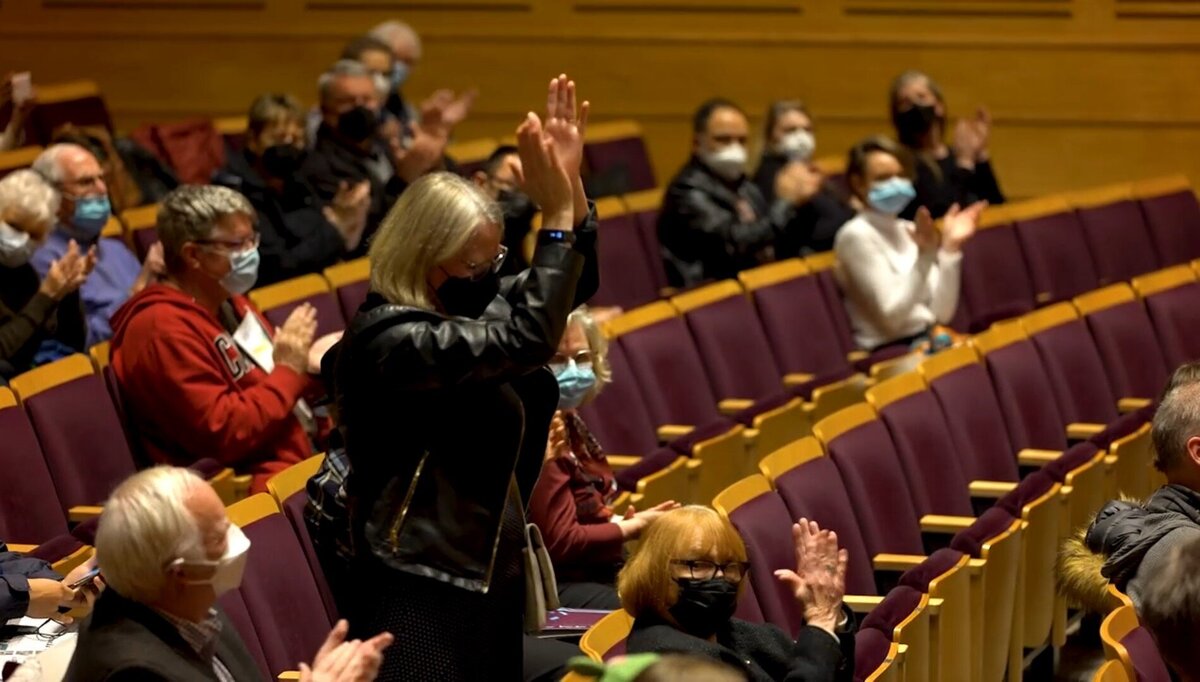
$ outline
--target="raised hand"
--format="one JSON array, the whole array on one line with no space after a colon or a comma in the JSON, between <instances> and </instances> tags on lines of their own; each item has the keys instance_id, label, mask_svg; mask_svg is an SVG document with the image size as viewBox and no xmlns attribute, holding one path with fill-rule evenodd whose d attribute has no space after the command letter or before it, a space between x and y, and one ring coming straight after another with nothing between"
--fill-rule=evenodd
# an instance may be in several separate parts
<instances>
[{"instance_id":1,"label":"raised hand","mask_svg":"<svg viewBox=\"0 0 1200 682\"><path fill-rule=\"evenodd\" d=\"M411 126L412 135L407 148L399 138L392 138L388 142L393 164L397 175L410 184L424 174L434 169L441 162L448 140L444 130L438 127L428 128L423 124Z\"/></svg>"},{"instance_id":2,"label":"raised hand","mask_svg":"<svg viewBox=\"0 0 1200 682\"><path fill-rule=\"evenodd\" d=\"M327 220L336 228L343 238L348 252L358 246L365 226L370 204L370 183L364 180L354 185L341 181L338 190L330 204L324 207L323 212Z\"/></svg>"},{"instance_id":3,"label":"raised hand","mask_svg":"<svg viewBox=\"0 0 1200 682\"><path fill-rule=\"evenodd\" d=\"M776 196L794 205L801 205L809 201L819 190L823 181L822 175L814 164L796 161L787 164L776 176L775 182Z\"/></svg>"},{"instance_id":4,"label":"raised hand","mask_svg":"<svg viewBox=\"0 0 1200 682\"><path fill-rule=\"evenodd\" d=\"M39 288L39 292L52 299L59 300L78 289L86 280L94 265L94 253L90 250L88 255L81 254L75 241L71 240L66 251L62 257L52 263Z\"/></svg>"},{"instance_id":5,"label":"raised hand","mask_svg":"<svg viewBox=\"0 0 1200 682\"><path fill-rule=\"evenodd\" d=\"M560 411L556 411L553 416L548 435L548 440L545 455L545 460L549 461L565 455L570 454L570 446L565 424Z\"/></svg>"},{"instance_id":6,"label":"raised hand","mask_svg":"<svg viewBox=\"0 0 1200 682\"><path fill-rule=\"evenodd\" d=\"M543 214L542 229L569 230L573 229L575 213L574 189L572 180L557 153L556 146L544 133L541 120L531 111L517 131L519 155L522 163L521 183L524 190L537 205L541 207Z\"/></svg>"},{"instance_id":7,"label":"raised hand","mask_svg":"<svg viewBox=\"0 0 1200 682\"><path fill-rule=\"evenodd\" d=\"M847 550L838 548L836 534L820 528L816 522L801 518L793 527L793 536L797 569L793 571L785 569L775 571L775 576L791 588L808 624L831 631L835 630L841 617L848 555Z\"/></svg>"},{"instance_id":8,"label":"raised hand","mask_svg":"<svg viewBox=\"0 0 1200 682\"><path fill-rule=\"evenodd\" d=\"M921 252L929 252L936 249L939 245L941 238L930 212L924 205L918 209L914 218L914 226L908 231Z\"/></svg>"},{"instance_id":9,"label":"raised hand","mask_svg":"<svg viewBox=\"0 0 1200 682\"><path fill-rule=\"evenodd\" d=\"M960 210L958 204L952 205L943 219L941 242L941 248L946 251L952 253L960 251L964 243L973 236L976 231L980 214L987 205L987 201L980 201Z\"/></svg>"},{"instance_id":10,"label":"raised hand","mask_svg":"<svg viewBox=\"0 0 1200 682\"><path fill-rule=\"evenodd\" d=\"M441 89L436 91L422 102L419 108L421 115L420 125L427 131L448 137L455 127L467 117L478 93L474 89L464 92L457 96L453 91L446 89Z\"/></svg>"},{"instance_id":11,"label":"raised hand","mask_svg":"<svg viewBox=\"0 0 1200 682\"><path fill-rule=\"evenodd\" d=\"M617 523L622 531L623 539L637 539L650 525L664 514L681 506L678 502L672 500L662 503L642 512L637 512L633 505L629 506L622 520Z\"/></svg>"},{"instance_id":12,"label":"raised hand","mask_svg":"<svg viewBox=\"0 0 1200 682\"><path fill-rule=\"evenodd\" d=\"M590 103L585 101L580 108L577 104L576 84L563 74L551 80L548 88L546 118L544 132L553 143L559 157L568 173L573 179L578 176L582 164L583 148Z\"/></svg>"},{"instance_id":13,"label":"raised hand","mask_svg":"<svg viewBox=\"0 0 1200 682\"><path fill-rule=\"evenodd\" d=\"M276 331L273 341L274 346L273 357L275 364L285 366L302 375L308 371L308 355L313 343L317 326L316 311L312 305L305 303L293 310L283 324Z\"/></svg>"}]
</instances>

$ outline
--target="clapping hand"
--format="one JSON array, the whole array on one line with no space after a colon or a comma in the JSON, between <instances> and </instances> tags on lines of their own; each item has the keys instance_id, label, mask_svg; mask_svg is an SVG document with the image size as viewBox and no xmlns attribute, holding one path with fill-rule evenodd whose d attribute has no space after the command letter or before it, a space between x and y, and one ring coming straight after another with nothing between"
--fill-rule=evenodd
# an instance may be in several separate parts
<instances>
[{"instance_id":1,"label":"clapping hand","mask_svg":"<svg viewBox=\"0 0 1200 682\"><path fill-rule=\"evenodd\" d=\"M575 83L563 73L550 81L547 97L546 121L543 132L554 144L559 157L572 181L573 193L573 216L575 224L581 223L588 213L587 200L580 174L590 103L586 101L578 106Z\"/></svg>"},{"instance_id":2,"label":"clapping hand","mask_svg":"<svg viewBox=\"0 0 1200 682\"><path fill-rule=\"evenodd\" d=\"M921 253L927 253L936 249L939 245L941 238L930 212L927 207L921 206L915 214L913 227L909 229L909 233Z\"/></svg>"},{"instance_id":3,"label":"clapping hand","mask_svg":"<svg viewBox=\"0 0 1200 682\"><path fill-rule=\"evenodd\" d=\"M535 113L530 112L517 131L519 154L522 166L520 181L524 190L543 211L542 229L569 230L573 229L574 205L572 181L558 155L557 147L544 132L542 122Z\"/></svg>"},{"instance_id":4,"label":"clapping hand","mask_svg":"<svg viewBox=\"0 0 1200 682\"><path fill-rule=\"evenodd\" d=\"M46 275L39 288L39 292L55 300L60 300L67 295L77 290L84 282L93 270L96 260L96 254L95 247L90 248L86 254L81 252L76 241L70 240L66 253L60 258L52 263Z\"/></svg>"},{"instance_id":5,"label":"clapping hand","mask_svg":"<svg viewBox=\"0 0 1200 682\"><path fill-rule=\"evenodd\" d=\"M393 643L394 637L390 632L384 632L366 641L356 640L344 641L349 627L345 620L339 620L330 633L313 660L312 666L300 662L300 681L305 682L369 682L377 677L383 658L383 651Z\"/></svg>"},{"instance_id":6,"label":"clapping hand","mask_svg":"<svg viewBox=\"0 0 1200 682\"><path fill-rule=\"evenodd\" d=\"M793 570L775 570L775 576L791 588L808 624L834 633L841 617L848 557L847 550L838 548L836 533L821 529L816 522L801 518L793 527L793 536L797 569Z\"/></svg>"},{"instance_id":7,"label":"clapping hand","mask_svg":"<svg viewBox=\"0 0 1200 682\"><path fill-rule=\"evenodd\" d=\"M951 205L943 219L941 242L942 249L951 253L955 253L961 250L962 246L976 231L980 214L987 205L987 201L980 201L960 210L958 204Z\"/></svg>"},{"instance_id":8,"label":"clapping hand","mask_svg":"<svg viewBox=\"0 0 1200 682\"><path fill-rule=\"evenodd\" d=\"M973 168L975 163L987 160L989 154L988 149L992 119L989 112L985 108L979 107L973 117L961 119L956 123L953 141L953 148L956 160L960 166L967 168Z\"/></svg>"},{"instance_id":9,"label":"clapping hand","mask_svg":"<svg viewBox=\"0 0 1200 682\"><path fill-rule=\"evenodd\" d=\"M457 96L453 91L446 89L436 91L422 102L420 106L421 119L420 126L430 133L441 135L448 138L455 127L465 119L469 113L478 94L477 90L472 89L464 92Z\"/></svg>"}]
</instances>

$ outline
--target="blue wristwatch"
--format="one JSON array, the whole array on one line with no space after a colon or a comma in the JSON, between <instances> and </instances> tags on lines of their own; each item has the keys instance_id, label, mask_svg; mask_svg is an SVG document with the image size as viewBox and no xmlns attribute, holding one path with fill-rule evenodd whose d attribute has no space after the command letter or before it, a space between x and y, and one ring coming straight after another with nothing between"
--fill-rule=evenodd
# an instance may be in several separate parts
<instances>
[{"instance_id":1,"label":"blue wristwatch","mask_svg":"<svg viewBox=\"0 0 1200 682\"><path fill-rule=\"evenodd\" d=\"M543 229L538 231L538 244L560 243L564 243L569 246L574 244L577 236L573 230L566 230Z\"/></svg>"}]
</instances>

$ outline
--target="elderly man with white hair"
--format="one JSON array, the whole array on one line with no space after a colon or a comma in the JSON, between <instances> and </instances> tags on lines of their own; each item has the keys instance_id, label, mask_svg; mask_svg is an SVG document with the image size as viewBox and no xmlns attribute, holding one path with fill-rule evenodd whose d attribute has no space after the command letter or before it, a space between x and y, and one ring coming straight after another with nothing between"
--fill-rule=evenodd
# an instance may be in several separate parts
<instances>
[{"instance_id":1,"label":"elderly man with white hair","mask_svg":"<svg viewBox=\"0 0 1200 682\"><path fill-rule=\"evenodd\" d=\"M78 289L88 277L94 264L94 256L74 245L68 245L67 251L50 265L44 277L40 277L29 263L34 252L45 239L55 220L58 200L55 192L41 176L30 170L19 170L0 179L0 383L39 364L85 350L86 327Z\"/></svg>"},{"instance_id":2,"label":"elderly man with white hair","mask_svg":"<svg viewBox=\"0 0 1200 682\"><path fill-rule=\"evenodd\" d=\"M220 595L239 587L252 545L239 528L229 520L220 499L209 485L186 468L158 467L137 473L118 487L104 506L96 537L96 558L107 588L97 600L92 616L83 624L66 679L75 682L127 680L217 681L221 682L261 680L258 666L230 620L216 603ZM348 624L340 620L316 654L311 667L301 663L301 681L360 682L373 680L392 636L386 632L366 641L344 641Z\"/></svg>"},{"instance_id":3,"label":"elderly man with white hair","mask_svg":"<svg viewBox=\"0 0 1200 682\"><path fill-rule=\"evenodd\" d=\"M86 148L73 144L56 144L45 150L34 162L32 168L52 186L58 206L56 213L57 223L33 256L32 265L43 279L47 276L53 263L67 255L73 246L86 252L94 248L95 268L81 287L81 295L86 313L88 347L111 338L110 318L128 298L142 290L162 272L161 248L154 247L142 264L120 238L102 238L101 233L111 215L111 206L103 172L96 158Z\"/></svg>"}]
</instances>

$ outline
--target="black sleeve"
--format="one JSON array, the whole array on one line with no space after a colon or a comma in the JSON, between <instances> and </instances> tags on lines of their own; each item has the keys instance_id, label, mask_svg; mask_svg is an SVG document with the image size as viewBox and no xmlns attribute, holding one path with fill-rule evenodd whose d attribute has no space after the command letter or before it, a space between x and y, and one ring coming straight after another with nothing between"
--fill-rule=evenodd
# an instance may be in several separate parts
<instances>
[{"instance_id":1,"label":"black sleeve","mask_svg":"<svg viewBox=\"0 0 1200 682\"><path fill-rule=\"evenodd\" d=\"M576 285L583 267L583 256L577 249L564 243L548 243L538 245L531 265L519 287L510 317L506 319L478 319L453 318L416 322L404 322L383 331L367 343L368 355L381 380L394 382L411 389L422 390L449 388L468 382L507 381L544 365L553 357L575 299Z\"/></svg>"},{"instance_id":2,"label":"black sleeve","mask_svg":"<svg viewBox=\"0 0 1200 682\"><path fill-rule=\"evenodd\" d=\"M589 201L589 211L587 216L580 224L575 226L574 230L576 237L574 249L584 257L583 267L576 288L574 303L575 307L584 304L595 294L599 287L600 279L598 259L598 218L594 204Z\"/></svg>"},{"instance_id":3,"label":"black sleeve","mask_svg":"<svg viewBox=\"0 0 1200 682\"><path fill-rule=\"evenodd\" d=\"M86 351L87 323L80 291L77 289L59 301L55 317L56 323L52 332L55 339L82 352Z\"/></svg>"},{"instance_id":4,"label":"black sleeve","mask_svg":"<svg viewBox=\"0 0 1200 682\"><path fill-rule=\"evenodd\" d=\"M53 570L48 563L42 560L7 551L7 545L0 543L0 618L6 620L24 616L28 608L29 596L28 578L38 578L61 580L62 576Z\"/></svg>"},{"instance_id":5,"label":"black sleeve","mask_svg":"<svg viewBox=\"0 0 1200 682\"><path fill-rule=\"evenodd\" d=\"M340 233L321 213L320 209L314 209L311 213L300 216L293 212L292 219L312 220L307 230L300 226L295 231L286 225L276 225L272 218L287 222L288 216L270 216L260 212L258 229L261 240L259 248L262 259L259 285L273 283L304 274L317 272L337 261L345 249L345 243ZM281 230L303 236L289 245Z\"/></svg>"},{"instance_id":6,"label":"black sleeve","mask_svg":"<svg viewBox=\"0 0 1200 682\"><path fill-rule=\"evenodd\" d=\"M976 164L972 179L972 193L978 199L986 200L991 204L1003 204L1006 199L1000 188L992 166L989 162L985 161Z\"/></svg>"},{"instance_id":7,"label":"black sleeve","mask_svg":"<svg viewBox=\"0 0 1200 682\"><path fill-rule=\"evenodd\" d=\"M103 679L107 682L168 682L171 678L156 670L146 667L132 666L134 667L126 667L112 672Z\"/></svg>"},{"instance_id":8,"label":"black sleeve","mask_svg":"<svg viewBox=\"0 0 1200 682\"><path fill-rule=\"evenodd\" d=\"M57 304L53 299L39 292L34 295L19 311L13 312L0 303L0 360L7 360L16 356L31 343L36 343L41 335L47 320L55 311Z\"/></svg>"},{"instance_id":9,"label":"black sleeve","mask_svg":"<svg viewBox=\"0 0 1200 682\"><path fill-rule=\"evenodd\" d=\"M674 207L676 229L683 229L674 237L681 241L689 241L701 235L715 242L720 242L728 253L737 256L752 254L767 246L773 245L777 235L784 230L792 212L791 206L778 200L752 222L742 223L736 213L715 202L708 193L699 188L682 186L670 188L666 203Z\"/></svg>"},{"instance_id":10,"label":"black sleeve","mask_svg":"<svg viewBox=\"0 0 1200 682\"><path fill-rule=\"evenodd\" d=\"M812 626L804 626L794 643L792 659L784 680L788 682L851 682L853 675L854 637L853 633L840 634L837 641L826 631Z\"/></svg>"}]
</instances>

